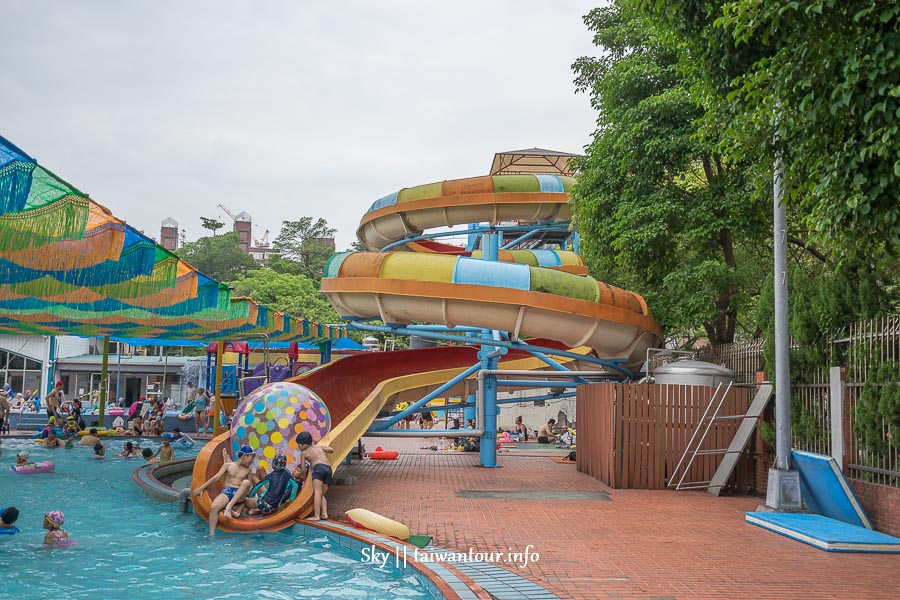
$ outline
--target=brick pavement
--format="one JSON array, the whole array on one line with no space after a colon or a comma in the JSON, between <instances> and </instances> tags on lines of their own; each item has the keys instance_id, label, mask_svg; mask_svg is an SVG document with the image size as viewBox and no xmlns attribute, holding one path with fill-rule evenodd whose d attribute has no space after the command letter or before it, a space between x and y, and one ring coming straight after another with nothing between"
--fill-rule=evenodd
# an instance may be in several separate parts
<instances>
[{"instance_id":1,"label":"brick pavement","mask_svg":"<svg viewBox=\"0 0 900 600\"><path fill-rule=\"evenodd\" d=\"M541 557L522 570L515 564L499 565L531 579L564 598L704 597L783 598L831 597L840 598L896 598L900 592L900 556L827 553L745 523L744 512L754 510L762 500L748 496L714 497L702 492L613 490L576 470L575 466L555 463L535 446L525 445L499 456L497 469L479 468L477 453L430 452L419 448L438 443L430 439L365 439L366 446L401 450L401 459L394 461L357 461L340 472L359 477L356 486L332 486L328 494L330 516L339 520L349 508L363 507L408 524L413 533L430 534L437 545L460 552L519 552L531 544ZM515 500L489 497L461 498L456 493L465 490L607 491L611 500Z\"/></svg>"}]
</instances>

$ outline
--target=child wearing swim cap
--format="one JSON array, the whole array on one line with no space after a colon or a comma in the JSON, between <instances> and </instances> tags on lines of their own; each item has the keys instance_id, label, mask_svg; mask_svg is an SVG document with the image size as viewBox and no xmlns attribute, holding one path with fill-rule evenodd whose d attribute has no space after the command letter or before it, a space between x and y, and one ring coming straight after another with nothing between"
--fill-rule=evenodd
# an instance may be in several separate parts
<instances>
[{"instance_id":1,"label":"child wearing swim cap","mask_svg":"<svg viewBox=\"0 0 900 600\"><path fill-rule=\"evenodd\" d=\"M245 506L248 510L246 514L251 515L261 514L266 515L273 513L287 500L292 500L296 495L297 487L291 485L292 478L286 469L287 457L279 451L272 460L272 472L265 476L260 483L266 486L258 488L265 491L261 497L248 497L253 486L250 480L243 482L232 499L226 507L224 513L228 518L239 518Z\"/></svg>"},{"instance_id":2,"label":"child wearing swim cap","mask_svg":"<svg viewBox=\"0 0 900 600\"><path fill-rule=\"evenodd\" d=\"M44 544L51 545L59 545L69 538L68 533L61 529L65 519L64 514L60 511L51 511L45 514L43 524L43 528L49 530L44 539Z\"/></svg>"},{"instance_id":3,"label":"child wearing swim cap","mask_svg":"<svg viewBox=\"0 0 900 600\"><path fill-rule=\"evenodd\" d=\"M314 516L308 520L316 521L328 518L325 494L331 482L333 471L327 456L335 451L331 447L324 445L313 445L312 437L309 432L303 431L296 436L295 440L301 452L301 463L305 461L309 464L314 493Z\"/></svg>"}]
</instances>

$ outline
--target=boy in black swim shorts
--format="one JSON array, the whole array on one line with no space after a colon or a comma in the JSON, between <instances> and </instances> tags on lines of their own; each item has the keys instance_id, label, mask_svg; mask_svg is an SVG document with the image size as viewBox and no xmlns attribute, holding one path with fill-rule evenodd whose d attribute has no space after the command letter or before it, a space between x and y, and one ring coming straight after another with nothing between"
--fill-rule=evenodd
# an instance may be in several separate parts
<instances>
[{"instance_id":1,"label":"boy in black swim shorts","mask_svg":"<svg viewBox=\"0 0 900 600\"><path fill-rule=\"evenodd\" d=\"M311 434L305 431L299 433L295 439L301 452L301 464L304 460L310 465L314 495L314 516L308 520L317 521L323 519L328 519L327 508L327 502L324 497L332 477L332 469L327 456L335 451L330 447L323 445L313 445Z\"/></svg>"}]
</instances>

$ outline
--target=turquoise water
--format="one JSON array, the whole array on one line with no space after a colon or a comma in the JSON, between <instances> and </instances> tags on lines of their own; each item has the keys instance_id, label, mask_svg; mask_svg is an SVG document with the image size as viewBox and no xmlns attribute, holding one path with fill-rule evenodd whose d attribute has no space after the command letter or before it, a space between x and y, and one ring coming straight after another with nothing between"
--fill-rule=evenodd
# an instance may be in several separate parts
<instances>
[{"instance_id":1,"label":"turquoise water","mask_svg":"<svg viewBox=\"0 0 900 600\"><path fill-rule=\"evenodd\" d=\"M207 536L208 525L192 513L178 513L175 504L158 503L146 497L132 480L132 472L144 460L111 457L122 449L126 438L106 438L107 459L91 460L92 450L82 446L71 449L43 449L31 440L4 438L0 463L0 506L15 505L22 512L17 523L22 532L15 536L0 536L0 597L43 598L224 598L292 599L299 598L432 598L417 577L390 566L379 568L362 561L363 555L336 545L324 536L304 538L290 532L251 535L218 533L213 539ZM43 547L42 515L51 510L63 510L66 520L63 528L78 545L69 549ZM25 475L8 472L17 452L27 448L33 461L52 460L57 465L53 473ZM197 450L176 450L176 459L195 455ZM156 443L142 439L142 445L156 448Z\"/></svg>"}]
</instances>

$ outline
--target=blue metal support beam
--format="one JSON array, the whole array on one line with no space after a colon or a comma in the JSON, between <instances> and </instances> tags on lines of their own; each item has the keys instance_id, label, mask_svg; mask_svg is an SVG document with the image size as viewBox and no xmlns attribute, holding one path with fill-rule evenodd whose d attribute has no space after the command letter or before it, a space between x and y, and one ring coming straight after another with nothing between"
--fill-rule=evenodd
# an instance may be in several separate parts
<instances>
[{"instance_id":1,"label":"blue metal support beam","mask_svg":"<svg viewBox=\"0 0 900 600\"><path fill-rule=\"evenodd\" d=\"M632 372L620 364L625 359L602 359L552 348L528 345L522 343L502 340L494 340L490 343L495 346L524 351L534 355L534 351L549 355L560 356L605 367L615 370L631 380ZM426 332L413 330L406 327L369 324L358 321L351 321L348 326L365 331L388 333L396 335L415 335L428 338L465 344L470 344L474 341L472 337L459 336L434 332Z\"/></svg>"},{"instance_id":2,"label":"blue metal support beam","mask_svg":"<svg viewBox=\"0 0 900 600\"><path fill-rule=\"evenodd\" d=\"M463 231L458 230L434 233L408 237L389 244L380 249L382 252L387 251L410 242L414 242L445 237L457 237L463 235L471 235L479 233L521 231L526 227L522 226L499 226L485 225ZM557 230L564 231L568 229L568 224L551 223L540 226L546 230Z\"/></svg>"}]
</instances>

